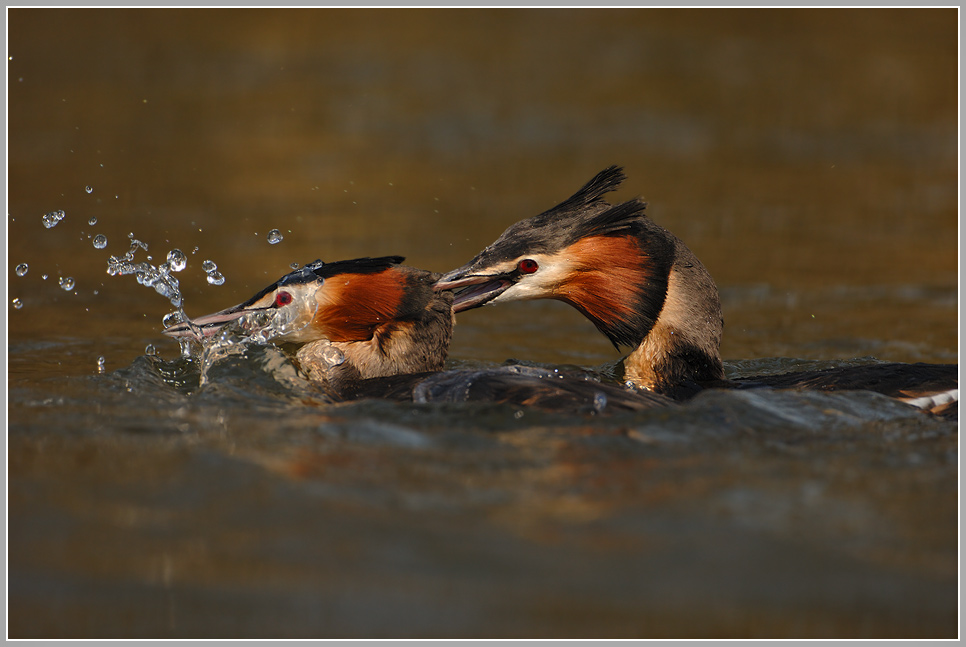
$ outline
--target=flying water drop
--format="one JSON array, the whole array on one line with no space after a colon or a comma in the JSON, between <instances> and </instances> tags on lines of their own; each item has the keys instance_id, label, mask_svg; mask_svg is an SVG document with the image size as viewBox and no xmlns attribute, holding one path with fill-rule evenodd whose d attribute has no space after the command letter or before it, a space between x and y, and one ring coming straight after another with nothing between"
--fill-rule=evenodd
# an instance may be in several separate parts
<instances>
[{"instance_id":1,"label":"flying water drop","mask_svg":"<svg viewBox=\"0 0 966 647\"><path fill-rule=\"evenodd\" d=\"M60 287L66 291L72 290L75 286L75 280L71 277L59 277L59 283Z\"/></svg>"},{"instance_id":2,"label":"flying water drop","mask_svg":"<svg viewBox=\"0 0 966 647\"><path fill-rule=\"evenodd\" d=\"M267 239L270 244L277 244L283 240L283 236L278 229L273 229L267 233Z\"/></svg>"},{"instance_id":3,"label":"flying water drop","mask_svg":"<svg viewBox=\"0 0 966 647\"><path fill-rule=\"evenodd\" d=\"M93 191L93 187L89 185L85 187L85 189L86 193L91 194Z\"/></svg>"},{"instance_id":4,"label":"flying water drop","mask_svg":"<svg viewBox=\"0 0 966 647\"><path fill-rule=\"evenodd\" d=\"M216 285L222 285L225 281L225 277L221 273L217 271L212 272L208 273L207 280L209 284Z\"/></svg>"},{"instance_id":5,"label":"flying water drop","mask_svg":"<svg viewBox=\"0 0 966 647\"><path fill-rule=\"evenodd\" d=\"M15 298L12 300L12 304L14 308L20 310L23 306L23 304L20 298Z\"/></svg>"},{"instance_id":6,"label":"flying water drop","mask_svg":"<svg viewBox=\"0 0 966 647\"><path fill-rule=\"evenodd\" d=\"M27 274L28 270L28 263L22 263L17 265L15 269L16 274L21 277Z\"/></svg>"},{"instance_id":7,"label":"flying water drop","mask_svg":"<svg viewBox=\"0 0 966 647\"><path fill-rule=\"evenodd\" d=\"M43 217L43 223L46 228L51 228L57 225L66 215L64 210L58 210L47 213Z\"/></svg>"},{"instance_id":8,"label":"flying water drop","mask_svg":"<svg viewBox=\"0 0 966 647\"><path fill-rule=\"evenodd\" d=\"M182 312L183 311L177 310L179 311L174 311L164 316L162 320L162 324L166 329L177 324L185 322L185 317Z\"/></svg>"},{"instance_id":9,"label":"flying water drop","mask_svg":"<svg viewBox=\"0 0 966 647\"><path fill-rule=\"evenodd\" d=\"M94 216L93 216L89 219L88 224L91 226L93 226L97 224L97 218Z\"/></svg>"},{"instance_id":10,"label":"flying water drop","mask_svg":"<svg viewBox=\"0 0 966 647\"><path fill-rule=\"evenodd\" d=\"M185 269L187 261L186 255L179 249L172 249L167 256L167 262L172 272L179 272Z\"/></svg>"},{"instance_id":11,"label":"flying water drop","mask_svg":"<svg viewBox=\"0 0 966 647\"><path fill-rule=\"evenodd\" d=\"M104 234L99 234L94 237L93 242L93 246L98 249L103 249L107 246L108 242L107 238Z\"/></svg>"}]
</instances>

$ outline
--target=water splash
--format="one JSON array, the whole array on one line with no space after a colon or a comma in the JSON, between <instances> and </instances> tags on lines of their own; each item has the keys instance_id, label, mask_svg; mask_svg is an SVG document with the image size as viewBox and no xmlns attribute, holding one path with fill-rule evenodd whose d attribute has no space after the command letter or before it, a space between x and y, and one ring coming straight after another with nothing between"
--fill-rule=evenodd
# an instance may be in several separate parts
<instances>
[{"instance_id":1,"label":"water splash","mask_svg":"<svg viewBox=\"0 0 966 647\"><path fill-rule=\"evenodd\" d=\"M311 379L318 381L324 381L328 379L331 370L343 364L346 360L344 353L338 348L334 346L330 340L318 340L301 346L296 355L299 364Z\"/></svg>"},{"instance_id":2,"label":"water splash","mask_svg":"<svg viewBox=\"0 0 966 647\"><path fill-rule=\"evenodd\" d=\"M17 265L15 269L16 274L21 277L25 276L27 273L29 268L27 263L22 263Z\"/></svg>"},{"instance_id":3,"label":"water splash","mask_svg":"<svg viewBox=\"0 0 966 647\"><path fill-rule=\"evenodd\" d=\"M93 246L98 249L103 249L108 245L108 240L106 236L102 234L97 234L93 239Z\"/></svg>"},{"instance_id":4,"label":"water splash","mask_svg":"<svg viewBox=\"0 0 966 647\"><path fill-rule=\"evenodd\" d=\"M244 353L246 348L253 344L260 346L270 345L276 340L298 334L311 324L317 313L318 305L315 293L324 284L324 280L309 269L303 268L282 279L282 284L287 280L298 280L302 286L315 282L316 290L300 290L289 305L281 308L250 310L212 334L192 326L194 334L179 337L183 357L196 356L200 359L201 385L206 383L209 368L222 359ZM335 366L345 361L340 351L334 347L325 354L325 363ZM180 319L173 312L165 322L170 325L187 322L191 326L189 318ZM318 347L317 352L325 352L324 348Z\"/></svg>"},{"instance_id":5,"label":"water splash","mask_svg":"<svg viewBox=\"0 0 966 647\"><path fill-rule=\"evenodd\" d=\"M178 308L182 307L182 296L180 292L179 282L171 273L173 269L171 265L166 262L157 267L149 262L134 263L134 258L138 249L149 250L146 244L134 238L133 233L129 234L131 242L130 250L122 257L111 256L108 262L107 273L112 276L117 275L135 274L138 282L143 285L154 288L157 292L170 300L171 304Z\"/></svg>"},{"instance_id":6,"label":"water splash","mask_svg":"<svg viewBox=\"0 0 966 647\"><path fill-rule=\"evenodd\" d=\"M178 310L164 316L162 320L162 324L166 329L186 321L185 315L182 311Z\"/></svg>"},{"instance_id":7,"label":"water splash","mask_svg":"<svg viewBox=\"0 0 966 647\"><path fill-rule=\"evenodd\" d=\"M267 239L270 244L277 244L283 240L283 236L278 229L273 229L267 233Z\"/></svg>"},{"instance_id":8,"label":"water splash","mask_svg":"<svg viewBox=\"0 0 966 647\"><path fill-rule=\"evenodd\" d=\"M43 217L43 223L45 228L51 228L56 226L60 221L64 219L66 214L64 210L58 210L47 213Z\"/></svg>"}]
</instances>

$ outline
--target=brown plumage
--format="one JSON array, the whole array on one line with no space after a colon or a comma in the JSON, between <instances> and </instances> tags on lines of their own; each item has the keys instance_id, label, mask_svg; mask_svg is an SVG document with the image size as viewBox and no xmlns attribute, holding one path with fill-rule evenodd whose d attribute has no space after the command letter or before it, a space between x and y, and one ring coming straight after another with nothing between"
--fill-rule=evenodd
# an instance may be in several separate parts
<instances>
[{"instance_id":1,"label":"brown plumage","mask_svg":"<svg viewBox=\"0 0 966 647\"><path fill-rule=\"evenodd\" d=\"M563 300L582 312L617 347L631 348L623 361L624 379L635 387L679 399L690 397L705 387L859 389L878 391L927 410L954 416L958 393L957 366L889 364L823 372L725 381L719 347L724 327L717 288L709 272L682 241L644 215L646 204L636 198L612 207L602 195L617 188L624 179L623 171L614 165L598 174L575 194L549 211L513 224L466 265L446 273L436 285L438 290L457 290L453 311L460 312L485 305L520 300L547 298Z\"/></svg>"},{"instance_id":2,"label":"brown plumage","mask_svg":"<svg viewBox=\"0 0 966 647\"><path fill-rule=\"evenodd\" d=\"M636 410L673 404L662 396L638 394L617 384L605 384L583 375L569 375L537 368L513 366L443 372L454 321L452 292L433 289L439 274L400 265L401 257L355 259L328 264L317 262L284 276L242 304L168 328L166 335L205 341L234 329L243 336L271 340L291 349L302 372L338 400L374 398L422 402L457 402L480 401L579 413L597 413Z\"/></svg>"},{"instance_id":3,"label":"brown plumage","mask_svg":"<svg viewBox=\"0 0 966 647\"><path fill-rule=\"evenodd\" d=\"M264 338L297 347L296 357L302 369L308 376L337 390L343 385L355 380L442 369L447 355L453 327L452 293L435 291L432 287L439 274L401 265L402 257L359 258L327 264L317 262L284 276L242 304L168 328L165 335L203 339L220 333L229 325L237 326L244 335L260 334Z\"/></svg>"},{"instance_id":4,"label":"brown plumage","mask_svg":"<svg viewBox=\"0 0 966 647\"><path fill-rule=\"evenodd\" d=\"M458 291L453 308L458 312L488 304L528 299L551 298L565 301L583 313L615 346L633 349L624 362L625 378L637 387L671 395L694 392L703 383L721 381L724 376L719 350L723 324L717 289L709 273L683 242L645 216L645 202L635 199L613 206L603 200L603 194L616 188L625 177L619 168L613 166L601 172L571 198L539 215L514 224L469 263L444 275L436 289Z\"/></svg>"}]
</instances>

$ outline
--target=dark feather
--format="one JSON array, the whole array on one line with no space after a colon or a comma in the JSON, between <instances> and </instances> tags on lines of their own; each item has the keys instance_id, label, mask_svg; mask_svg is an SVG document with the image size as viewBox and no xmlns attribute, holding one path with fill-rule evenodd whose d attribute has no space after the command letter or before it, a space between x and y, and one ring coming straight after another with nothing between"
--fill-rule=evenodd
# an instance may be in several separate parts
<instances>
[{"instance_id":1,"label":"dark feather","mask_svg":"<svg viewBox=\"0 0 966 647\"><path fill-rule=\"evenodd\" d=\"M369 398L384 398L422 403L453 403L480 402L537 408L559 413L592 414L614 413L622 411L639 411L661 407L675 406L673 401L657 394L636 391L614 384L600 382L583 376L557 373L541 368L522 366L505 366L478 370L456 370L439 373L426 373L385 377L347 383L340 387L337 395L346 400Z\"/></svg>"},{"instance_id":2,"label":"dark feather","mask_svg":"<svg viewBox=\"0 0 966 647\"><path fill-rule=\"evenodd\" d=\"M613 165L599 173L573 195L563 202L535 217L534 220L542 220L559 217L559 214L585 209L589 205L603 202L602 196L607 193L616 190L626 178L621 167Z\"/></svg>"}]
</instances>

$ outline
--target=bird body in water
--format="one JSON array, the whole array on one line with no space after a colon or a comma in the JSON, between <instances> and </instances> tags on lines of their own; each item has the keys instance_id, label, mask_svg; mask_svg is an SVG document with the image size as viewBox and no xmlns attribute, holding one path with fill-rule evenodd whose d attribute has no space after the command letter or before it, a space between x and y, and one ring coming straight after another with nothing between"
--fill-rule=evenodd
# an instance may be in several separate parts
<instances>
[{"instance_id":1,"label":"bird body in water","mask_svg":"<svg viewBox=\"0 0 966 647\"><path fill-rule=\"evenodd\" d=\"M296 357L307 376L336 386L363 379L441 370L446 359L453 330L452 293L432 289L438 274L402 265L403 257L392 256L325 263L317 261L284 276L241 304L169 327L164 332L169 336L203 341L227 331L297 347Z\"/></svg>"},{"instance_id":2,"label":"bird body in water","mask_svg":"<svg viewBox=\"0 0 966 647\"><path fill-rule=\"evenodd\" d=\"M681 400L709 387L753 388L758 387L877 391L927 410L945 414L956 409L958 398L958 367L954 365L902 364L892 363L726 381L719 349L724 326L717 288L709 272L682 241L644 215L646 204L638 198L612 206L602 196L618 187L626 176L614 165L598 174L574 195L548 211L513 224L466 265L446 273L435 286L440 290L457 290L452 309L456 312L512 301L547 298L564 301L583 313L616 346L631 349L623 361L623 377L630 386Z\"/></svg>"},{"instance_id":3,"label":"bird body in water","mask_svg":"<svg viewBox=\"0 0 966 647\"><path fill-rule=\"evenodd\" d=\"M683 242L643 214L646 204L637 198L614 206L602 199L625 179L621 170L613 166L600 173L569 199L540 215L516 223L466 265L443 275L402 265L403 257L364 258L330 263L315 262L286 275L237 306L169 327L165 335L204 342L231 330L249 339L269 341L294 347L296 360L304 373L342 401L370 397L423 402L487 401L570 411L597 412L670 406L707 388L786 388L873 390L940 414L957 415L957 366L886 364L726 380L719 352L723 323L717 288L709 272ZM616 346L631 349L623 361L623 385L537 367L517 366L443 371L453 331L455 313L489 304L540 298L562 299L580 311Z\"/></svg>"},{"instance_id":4,"label":"bird body in water","mask_svg":"<svg viewBox=\"0 0 966 647\"><path fill-rule=\"evenodd\" d=\"M615 384L602 383L590 377L567 375L538 367L516 366L443 371L454 324L453 293L433 289L441 275L402 265L402 256L347 260L331 263L314 262L279 279L241 304L166 328L165 335L209 345L223 335L236 335L243 339L262 340L293 348L295 359L302 371L340 401L371 397L420 402L486 401L571 411L635 410L671 404L666 398L653 394L640 395Z\"/></svg>"}]
</instances>

